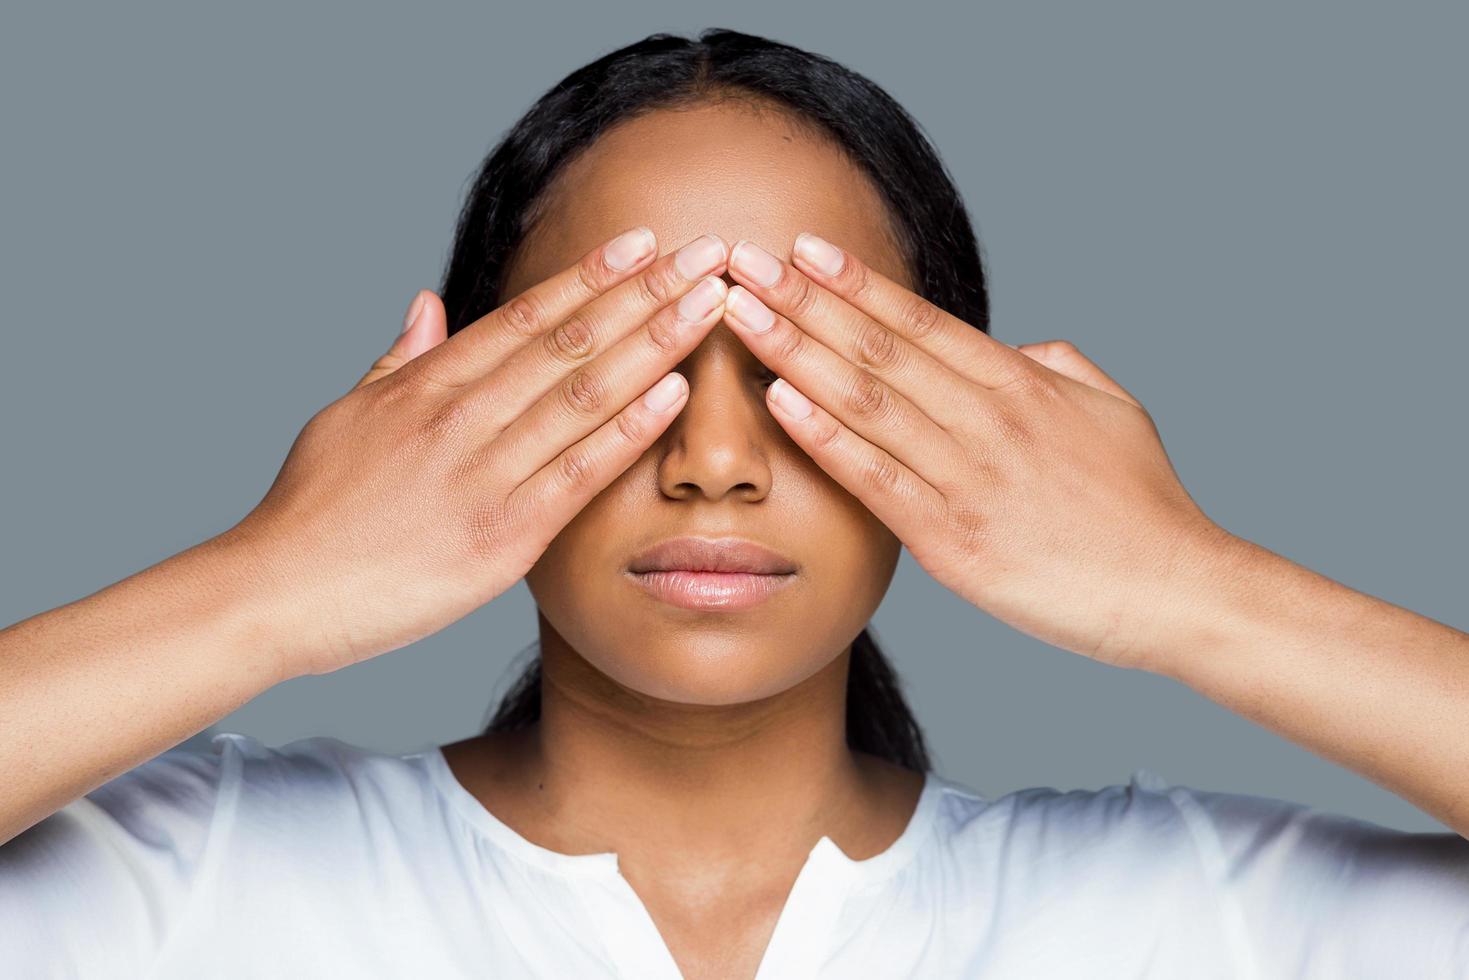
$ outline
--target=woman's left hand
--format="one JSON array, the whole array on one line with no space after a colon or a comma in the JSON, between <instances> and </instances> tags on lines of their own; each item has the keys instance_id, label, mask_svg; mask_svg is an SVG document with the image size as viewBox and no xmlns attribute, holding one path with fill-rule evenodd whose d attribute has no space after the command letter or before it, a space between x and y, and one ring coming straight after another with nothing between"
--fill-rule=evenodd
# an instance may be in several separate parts
<instances>
[{"instance_id":1,"label":"woman's left hand","mask_svg":"<svg viewBox=\"0 0 1469 980\"><path fill-rule=\"evenodd\" d=\"M772 413L794 441L901 539L921 566L945 586L993 616L1043 641L1116 666L1145 667L1196 632L1217 560L1240 541L1208 519L1180 484L1151 417L1139 402L1068 342L1057 340L1016 349L949 314L828 243L805 234L797 238L792 265L745 241L736 244L728 267L737 284L729 293L725 319L759 359L781 377L767 393Z\"/></svg>"}]
</instances>

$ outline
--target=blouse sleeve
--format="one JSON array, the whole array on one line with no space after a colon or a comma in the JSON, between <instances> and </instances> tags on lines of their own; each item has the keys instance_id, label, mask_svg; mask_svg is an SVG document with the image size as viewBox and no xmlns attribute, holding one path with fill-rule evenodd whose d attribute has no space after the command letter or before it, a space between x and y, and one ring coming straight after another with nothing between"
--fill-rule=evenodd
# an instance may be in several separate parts
<instances>
[{"instance_id":1,"label":"blouse sleeve","mask_svg":"<svg viewBox=\"0 0 1469 980\"><path fill-rule=\"evenodd\" d=\"M189 903L203 872L220 801L226 759L219 754L175 748L121 775L64 807L0 847L0 973L16 977L142 976Z\"/></svg>"},{"instance_id":2,"label":"blouse sleeve","mask_svg":"<svg viewBox=\"0 0 1469 980\"><path fill-rule=\"evenodd\" d=\"M1204 863L1219 892L1221 914L1237 949L1248 950L1260 977L1469 977L1469 840L1455 833L1403 832L1284 800L1173 787L1166 790L1183 814Z\"/></svg>"}]
</instances>

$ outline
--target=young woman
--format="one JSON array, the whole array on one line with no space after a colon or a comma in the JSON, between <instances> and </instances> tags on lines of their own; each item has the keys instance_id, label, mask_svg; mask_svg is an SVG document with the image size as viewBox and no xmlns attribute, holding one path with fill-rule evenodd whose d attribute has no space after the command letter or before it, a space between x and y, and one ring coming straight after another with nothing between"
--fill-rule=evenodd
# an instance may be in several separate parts
<instances>
[{"instance_id":1,"label":"young woman","mask_svg":"<svg viewBox=\"0 0 1469 980\"><path fill-rule=\"evenodd\" d=\"M0 973L16 976L1122 977L1464 976L1469 965L1469 636L1316 575L1213 524L1178 483L1146 410L1065 340L1013 347L989 337L985 277L968 217L941 163L907 114L873 83L822 57L749 35L714 30L692 40L656 34L575 71L537 102L488 157L464 209L442 290L414 297L401 335L356 388L308 421L265 499L233 529L112 586L1 632ZM991 800L934 772L894 674L867 630L904 546L943 585L1028 634L1117 667L1161 672L1403 795L1459 832L1407 834L1280 800L1171 787L1147 772L1099 791L1029 789ZM332 671L422 639L524 578L538 603L539 654L482 735L407 756L385 755L322 736L274 748L235 732L215 736L210 753L166 751L284 678Z\"/></svg>"}]
</instances>

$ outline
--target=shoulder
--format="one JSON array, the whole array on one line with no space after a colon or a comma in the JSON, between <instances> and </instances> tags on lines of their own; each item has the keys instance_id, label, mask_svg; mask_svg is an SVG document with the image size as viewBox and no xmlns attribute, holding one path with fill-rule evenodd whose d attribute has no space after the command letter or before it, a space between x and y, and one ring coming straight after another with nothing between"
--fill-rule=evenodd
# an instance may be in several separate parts
<instances>
[{"instance_id":1,"label":"shoulder","mask_svg":"<svg viewBox=\"0 0 1469 980\"><path fill-rule=\"evenodd\" d=\"M125 845L167 854L180 871L201 861L210 837L225 834L243 806L296 808L298 814L348 798L356 804L388 800L390 795L371 793L369 787L397 781L406 785L423 781L424 767L412 756L395 756L328 737L304 738L275 748L243 733L224 732L214 735L206 748L177 746L111 779L15 839L4 851L13 861L20 852L69 838L86 838L94 844L116 850Z\"/></svg>"},{"instance_id":2,"label":"shoulder","mask_svg":"<svg viewBox=\"0 0 1469 980\"><path fill-rule=\"evenodd\" d=\"M1127 783L1110 784L1097 789L1076 788L1063 790L1048 786L1027 787L991 798L956 780L937 776L940 822L956 835L986 838L1001 834L1054 848L1075 849L1106 843L1113 845L1131 838L1188 832L1169 784L1150 770L1137 769Z\"/></svg>"},{"instance_id":3,"label":"shoulder","mask_svg":"<svg viewBox=\"0 0 1469 980\"><path fill-rule=\"evenodd\" d=\"M175 869L180 880L203 880L225 852L236 859L242 852L298 849L315 840L327 847L345 841L353 828L395 824L396 811L421 812L428 772L421 755L398 756L327 736L313 736L274 747L244 733L223 732L213 735L205 748L178 746L118 776L62 810L51 822L71 827L70 837L84 837L118 851L144 852L160 868Z\"/></svg>"},{"instance_id":4,"label":"shoulder","mask_svg":"<svg viewBox=\"0 0 1469 980\"><path fill-rule=\"evenodd\" d=\"M281 814L317 813L326 827L334 801L346 800L352 773L371 765L357 750L338 741L314 739L275 750L246 735L221 733L203 750L181 744L115 777L0 846L0 943L19 963L48 963L62 950L73 950L78 973L89 973L94 954L112 964L96 973L141 971L222 873L220 867L255 840L280 850L297 830L284 825Z\"/></svg>"},{"instance_id":5,"label":"shoulder","mask_svg":"<svg viewBox=\"0 0 1469 980\"><path fill-rule=\"evenodd\" d=\"M1004 893L1009 907L1075 910L1081 923L1125 906L1127 913L1184 928L1209 921L1236 961L1290 973L1308 962L1354 975L1365 966L1390 972L1407 963L1439 976L1446 967L1469 970L1469 842L1457 834L1404 832L1288 800L1173 784L1151 770L1137 769L1127 783L1087 789L1026 788L992 800L947 779L940 814L950 853L964 880L978 879L993 894Z\"/></svg>"},{"instance_id":6,"label":"shoulder","mask_svg":"<svg viewBox=\"0 0 1469 980\"><path fill-rule=\"evenodd\" d=\"M1445 880L1463 887L1469 842L1457 834L1403 832L1297 802L1259 795L1203 789L1171 782L1153 770L1135 769L1128 781L1092 789L1025 788L991 799L958 782L941 778L944 822L955 836L989 839L1001 834L1014 846L1071 854L1087 850L1110 851L1131 846L1145 847L1154 854L1177 857L1179 848L1193 855L1202 867L1214 874L1235 873L1240 867L1289 854L1300 871L1312 865L1339 869L1343 860L1351 857L1360 870L1369 865L1386 874L1402 868L1400 861L1411 854L1435 857Z\"/></svg>"},{"instance_id":7,"label":"shoulder","mask_svg":"<svg viewBox=\"0 0 1469 980\"><path fill-rule=\"evenodd\" d=\"M360 826L363 815L420 810L430 775L423 753L403 755L359 745L329 736L311 736L273 747L242 733L222 732L211 738L211 764L219 775L222 801L238 810L238 819L263 832L276 825L296 835L308 832L315 825L342 830L339 820L351 818ZM184 766L196 763L181 759Z\"/></svg>"},{"instance_id":8,"label":"shoulder","mask_svg":"<svg viewBox=\"0 0 1469 980\"><path fill-rule=\"evenodd\" d=\"M1025 787L992 799L957 781L938 777L937 830L949 850L981 868L991 879L1013 875L1016 880L1040 888L1074 885L1082 873L1093 884L1124 876L1138 889L1152 879L1170 887L1200 874L1194 833L1165 780L1148 770L1138 769L1128 781L1092 789L1059 789L1048 786Z\"/></svg>"}]
</instances>

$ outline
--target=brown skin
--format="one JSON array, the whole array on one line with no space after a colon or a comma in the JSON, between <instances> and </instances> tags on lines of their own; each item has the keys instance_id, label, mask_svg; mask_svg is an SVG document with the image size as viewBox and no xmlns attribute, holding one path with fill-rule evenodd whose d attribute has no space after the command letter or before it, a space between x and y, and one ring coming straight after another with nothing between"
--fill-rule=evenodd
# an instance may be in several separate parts
<instances>
[{"instance_id":1,"label":"brown skin","mask_svg":"<svg viewBox=\"0 0 1469 980\"><path fill-rule=\"evenodd\" d=\"M690 382L689 400L661 438L564 528L525 578L537 602L544 676L541 724L519 736L479 736L443 747L454 774L491 812L527 839L561 853L617 852L622 872L643 900L685 976L752 976L802 863L823 833L856 860L889 848L911 819L923 776L847 748L845 737L845 690L851 643L876 610L891 581L902 543L795 444L772 417L763 397L772 375L726 324L719 324L678 368ZM801 129L779 112L726 103L650 114L606 133L566 170L549 196L543 218L518 254L503 291L508 297L549 276L622 229L643 223L656 233L661 254L704 233L753 241L784 258L802 229L841 241L868 264L912 288L875 188L834 146ZM794 583L752 610L714 613L679 609L648 597L623 575L629 559L652 543L684 535L748 537L784 554L799 567Z\"/></svg>"}]
</instances>

